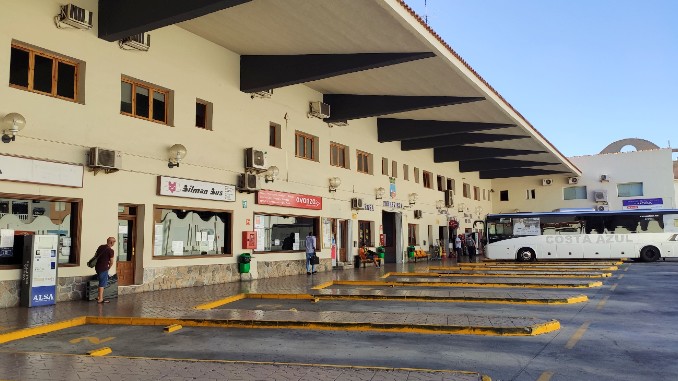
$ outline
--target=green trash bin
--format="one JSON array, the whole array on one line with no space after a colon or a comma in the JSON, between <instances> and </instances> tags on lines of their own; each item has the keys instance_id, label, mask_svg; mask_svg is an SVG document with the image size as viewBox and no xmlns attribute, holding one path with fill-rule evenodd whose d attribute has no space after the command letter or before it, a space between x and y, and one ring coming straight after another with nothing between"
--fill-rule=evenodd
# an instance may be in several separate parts
<instances>
[{"instance_id":1,"label":"green trash bin","mask_svg":"<svg viewBox=\"0 0 678 381\"><path fill-rule=\"evenodd\" d=\"M383 246L379 246L378 248L377 246L377 253L379 258L383 261L385 257L385 250Z\"/></svg>"},{"instance_id":2,"label":"green trash bin","mask_svg":"<svg viewBox=\"0 0 678 381\"><path fill-rule=\"evenodd\" d=\"M414 258L415 254L415 246L409 246L407 247L408 257L413 258Z\"/></svg>"},{"instance_id":3,"label":"green trash bin","mask_svg":"<svg viewBox=\"0 0 678 381\"><path fill-rule=\"evenodd\" d=\"M251 254L247 253L242 253L238 258L238 265L239 273L249 273L250 271Z\"/></svg>"}]
</instances>

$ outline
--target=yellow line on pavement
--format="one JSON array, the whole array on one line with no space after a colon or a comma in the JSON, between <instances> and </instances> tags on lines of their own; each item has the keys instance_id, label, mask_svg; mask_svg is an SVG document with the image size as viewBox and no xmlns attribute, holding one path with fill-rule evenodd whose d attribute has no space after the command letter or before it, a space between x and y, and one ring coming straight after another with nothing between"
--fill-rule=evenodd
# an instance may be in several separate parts
<instances>
[{"instance_id":1,"label":"yellow line on pavement","mask_svg":"<svg viewBox=\"0 0 678 381\"><path fill-rule=\"evenodd\" d=\"M537 380L538 381L549 381L553 375L553 372L548 371L544 371Z\"/></svg>"},{"instance_id":2,"label":"yellow line on pavement","mask_svg":"<svg viewBox=\"0 0 678 381\"><path fill-rule=\"evenodd\" d=\"M615 285L614 283L610 289L611 292L615 291L616 287L617 289L618 283L615 283Z\"/></svg>"},{"instance_id":3,"label":"yellow line on pavement","mask_svg":"<svg viewBox=\"0 0 678 381\"><path fill-rule=\"evenodd\" d=\"M565 346L565 348L570 349L572 349L583 336L588 328L590 324L589 320L581 325L573 335L568 341Z\"/></svg>"},{"instance_id":4,"label":"yellow line on pavement","mask_svg":"<svg viewBox=\"0 0 678 381\"><path fill-rule=\"evenodd\" d=\"M202 304L195 307L193 308L195 309L202 310L206 310L211 309L245 298L245 294L238 294L229 297L212 302Z\"/></svg>"},{"instance_id":5,"label":"yellow line on pavement","mask_svg":"<svg viewBox=\"0 0 678 381\"><path fill-rule=\"evenodd\" d=\"M311 288L315 290L323 289L329 287L333 285L333 281L327 281L329 282L322 283L314 287Z\"/></svg>"},{"instance_id":6,"label":"yellow line on pavement","mask_svg":"<svg viewBox=\"0 0 678 381\"><path fill-rule=\"evenodd\" d=\"M391 287L449 287L482 288L591 288L603 286L601 281L584 283L492 283L480 282L476 283L470 282L409 282L405 281L401 282L365 281L341 280L333 281L334 285L370 286Z\"/></svg>"},{"instance_id":7,"label":"yellow line on pavement","mask_svg":"<svg viewBox=\"0 0 678 381\"><path fill-rule=\"evenodd\" d=\"M609 296L604 296L598 304L597 303L596 309L602 309L606 302L609 298Z\"/></svg>"},{"instance_id":8,"label":"yellow line on pavement","mask_svg":"<svg viewBox=\"0 0 678 381\"><path fill-rule=\"evenodd\" d=\"M500 270L503 271L507 271L507 273L486 273L482 272L466 273L452 273L440 272L418 273L401 273L393 272L381 277L381 278L394 277L436 277L440 278L449 277L493 277L516 278L567 278L602 278L611 277L611 273L579 274L570 274L566 273L554 274L538 274L540 273L530 274L508 273L509 270ZM462 271L471 271L469 270L459 270ZM490 269L487 271L495 271Z\"/></svg>"},{"instance_id":9,"label":"yellow line on pavement","mask_svg":"<svg viewBox=\"0 0 678 381\"><path fill-rule=\"evenodd\" d=\"M34 327L22 329L4 334L0 334L0 344L28 337L47 333L86 324L86 318L84 316L50 324Z\"/></svg>"},{"instance_id":10,"label":"yellow line on pavement","mask_svg":"<svg viewBox=\"0 0 678 381\"><path fill-rule=\"evenodd\" d=\"M628 266L622 271L627 272L628 271L630 267Z\"/></svg>"},{"instance_id":11,"label":"yellow line on pavement","mask_svg":"<svg viewBox=\"0 0 678 381\"><path fill-rule=\"evenodd\" d=\"M88 355L91 356L95 357L104 356L108 354L112 353L112 351L110 347L103 347L98 349L92 350L87 352Z\"/></svg>"}]
</instances>

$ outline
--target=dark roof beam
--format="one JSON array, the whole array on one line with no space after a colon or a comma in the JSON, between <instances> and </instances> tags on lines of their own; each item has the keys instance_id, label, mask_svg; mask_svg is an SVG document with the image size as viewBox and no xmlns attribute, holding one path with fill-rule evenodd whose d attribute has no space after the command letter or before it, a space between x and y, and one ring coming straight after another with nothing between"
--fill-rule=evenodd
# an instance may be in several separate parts
<instances>
[{"instance_id":1,"label":"dark roof beam","mask_svg":"<svg viewBox=\"0 0 678 381\"><path fill-rule=\"evenodd\" d=\"M330 104L330 117L324 119L327 123L378 116L411 111L481 101L485 99L484 97L428 96L407 96L373 95L329 94L324 94L324 102Z\"/></svg>"},{"instance_id":2,"label":"dark roof beam","mask_svg":"<svg viewBox=\"0 0 678 381\"><path fill-rule=\"evenodd\" d=\"M462 147L446 148L434 148L434 162L438 163L447 162L452 162L464 160L470 160L485 159L499 157L515 156L533 154L544 153L541 151L510 149L481 147L480 147L460 146Z\"/></svg>"},{"instance_id":3,"label":"dark roof beam","mask_svg":"<svg viewBox=\"0 0 678 381\"><path fill-rule=\"evenodd\" d=\"M416 139L460 134L472 132L477 132L510 127L514 127L514 124L489 123L473 122L449 121L425 120L402 119L388 118L377 118L378 140L380 142L401 141L411 139Z\"/></svg>"},{"instance_id":4,"label":"dark roof beam","mask_svg":"<svg viewBox=\"0 0 678 381\"><path fill-rule=\"evenodd\" d=\"M518 177L535 176L546 175L561 174L572 173L568 171L546 169L524 168L514 168L512 169L495 170L487 171L479 171L479 179L488 179L509 178Z\"/></svg>"},{"instance_id":5,"label":"dark roof beam","mask_svg":"<svg viewBox=\"0 0 678 381\"><path fill-rule=\"evenodd\" d=\"M467 160L461 160L459 163L459 172L471 172L491 170L502 169L519 168L532 167L557 164L557 163L546 162L509 159L505 159L489 158L491 159Z\"/></svg>"},{"instance_id":6,"label":"dark roof beam","mask_svg":"<svg viewBox=\"0 0 678 381\"><path fill-rule=\"evenodd\" d=\"M473 134L469 133L426 138L406 140L401 142L401 150L405 151L421 149L425 149L441 147L450 147L481 143L504 141L529 138L527 136L498 134Z\"/></svg>"},{"instance_id":7,"label":"dark roof beam","mask_svg":"<svg viewBox=\"0 0 678 381\"><path fill-rule=\"evenodd\" d=\"M126 37L182 22L249 2L252 0L175 0L171 1L165 0L99 0L98 15L98 34L99 38L112 42Z\"/></svg>"},{"instance_id":8,"label":"dark roof beam","mask_svg":"<svg viewBox=\"0 0 678 381\"><path fill-rule=\"evenodd\" d=\"M262 91L329 78L341 75L393 65L427 58L436 57L433 52L415 52L413 53L369 53L347 54L319 54L297 55L242 55L240 62L240 90L247 93L252 93Z\"/></svg>"}]
</instances>

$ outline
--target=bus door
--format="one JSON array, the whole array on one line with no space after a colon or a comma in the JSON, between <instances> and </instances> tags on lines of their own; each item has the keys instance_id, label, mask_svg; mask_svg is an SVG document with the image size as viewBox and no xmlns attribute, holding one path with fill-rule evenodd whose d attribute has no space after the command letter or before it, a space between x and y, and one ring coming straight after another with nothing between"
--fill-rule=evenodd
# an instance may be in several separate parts
<instances>
[{"instance_id":1,"label":"bus door","mask_svg":"<svg viewBox=\"0 0 678 381\"><path fill-rule=\"evenodd\" d=\"M556 248L555 249L556 254L553 256L559 259L580 259L584 258L584 251L581 241L584 236L582 225L579 221L560 221L548 227L552 230L552 238Z\"/></svg>"}]
</instances>

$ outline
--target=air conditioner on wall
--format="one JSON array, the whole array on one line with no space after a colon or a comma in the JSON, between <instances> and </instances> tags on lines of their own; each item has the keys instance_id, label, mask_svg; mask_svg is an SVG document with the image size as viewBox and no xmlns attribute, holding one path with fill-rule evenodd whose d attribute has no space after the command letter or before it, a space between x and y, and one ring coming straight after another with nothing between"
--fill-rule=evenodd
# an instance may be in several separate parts
<instances>
[{"instance_id":1,"label":"air conditioner on wall","mask_svg":"<svg viewBox=\"0 0 678 381\"><path fill-rule=\"evenodd\" d=\"M263 151L252 148L246 148L245 151L245 168L248 170L267 170L265 154Z\"/></svg>"},{"instance_id":2,"label":"air conditioner on wall","mask_svg":"<svg viewBox=\"0 0 678 381\"><path fill-rule=\"evenodd\" d=\"M250 192L255 191L260 189L260 180L259 176L255 173L251 172L247 172L239 174L238 183L238 189L243 192Z\"/></svg>"},{"instance_id":3,"label":"air conditioner on wall","mask_svg":"<svg viewBox=\"0 0 678 381\"><path fill-rule=\"evenodd\" d=\"M579 178L577 177L568 177L568 184L578 184L579 182Z\"/></svg>"},{"instance_id":4,"label":"air conditioner on wall","mask_svg":"<svg viewBox=\"0 0 678 381\"><path fill-rule=\"evenodd\" d=\"M610 176L606 174L602 174L600 177L600 181L603 182L609 182L610 180Z\"/></svg>"},{"instance_id":5,"label":"air conditioner on wall","mask_svg":"<svg viewBox=\"0 0 678 381\"><path fill-rule=\"evenodd\" d=\"M352 198L351 201L351 208L355 210L359 210L364 208L363 201L361 198Z\"/></svg>"},{"instance_id":6,"label":"air conditioner on wall","mask_svg":"<svg viewBox=\"0 0 678 381\"><path fill-rule=\"evenodd\" d=\"M89 152L88 165L93 168L116 169L121 169L121 154L117 151L105 149L97 147L92 147Z\"/></svg>"},{"instance_id":7,"label":"air conditioner on wall","mask_svg":"<svg viewBox=\"0 0 678 381\"><path fill-rule=\"evenodd\" d=\"M595 208L596 211L608 211L609 209L609 205L596 205Z\"/></svg>"},{"instance_id":8,"label":"air conditioner on wall","mask_svg":"<svg viewBox=\"0 0 678 381\"><path fill-rule=\"evenodd\" d=\"M607 195L607 191L603 190L599 191L594 191L593 194L594 201L599 202L607 202L608 200Z\"/></svg>"},{"instance_id":9,"label":"air conditioner on wall","mask_svg":"<svg viewBox=\"0 0 678 381\"><path fill-rule=\"evenodd\" d=\"M421 219L423 215L422 211L420 210L414 210L414 218L417 219Z\"/></svg>"},{"instance_id":10,"label":"air conditioner on wall","mask_svg":"<svg viewBox=\"0 0 678 381\"><path fill-rule=\"evenodd\" d=\"M452 190L448 190L444 191L444 202L446 207L453 207L454 205L454 191Z\"/></svg>"},{"instance_id":11,"label":"air conditioner on wall","mask_svg":"<svg viewBox=\"0 0 678 381\"><path fill-rule=\"evenodd\" d=\"M544 186L548 186L552 185L553 181L552 179L542 179L542 185Z\"/></svg>"},{"instance_id":12,"label":"air conditioner on wall","mask_svg":"<svg viewBox=\"0 0 678 381\"><path fill-rule=\"evenodd\" d=\"M309 108L309 116L311 116L322 119L330 117L330 105L319 101L310 102Z\"/></svg>"},{"instance_id":13,"label":"air conditioner on wall","mask_svg":"<svg viewBox=\"0 0 678 381\"><path fill-rule=\"evenodd\" d=\"M273 89L268 89L270 90L266 90L255 92L254 92L250 94L252 99L257 98L271 98L273 94Z\"/></svg>"},{"instance_id":14,"label":"air conditioner on wall","mask_svg":"<svg viewBox=\"0 0 678 381\"><path fill-rule=\"evenodd\" d=\"M75 28L86 30L91 29L93 25L93 12L92 12L71 4L61 6L60 14L56 16L57 28L61 22Z\"/></svg>"},{"instance_id":15,"label":"air conditioner on wall","mask_svg":"<svg viewBox=\"0 0 678 381\"><path fill-rule=\"evenodd\" d=\"M120 47L124 49L126 48L129 50L148 51L150 48L150 33L141 33L135 35L124 38L119 42Z\"/></svg>"}]
</instances>

